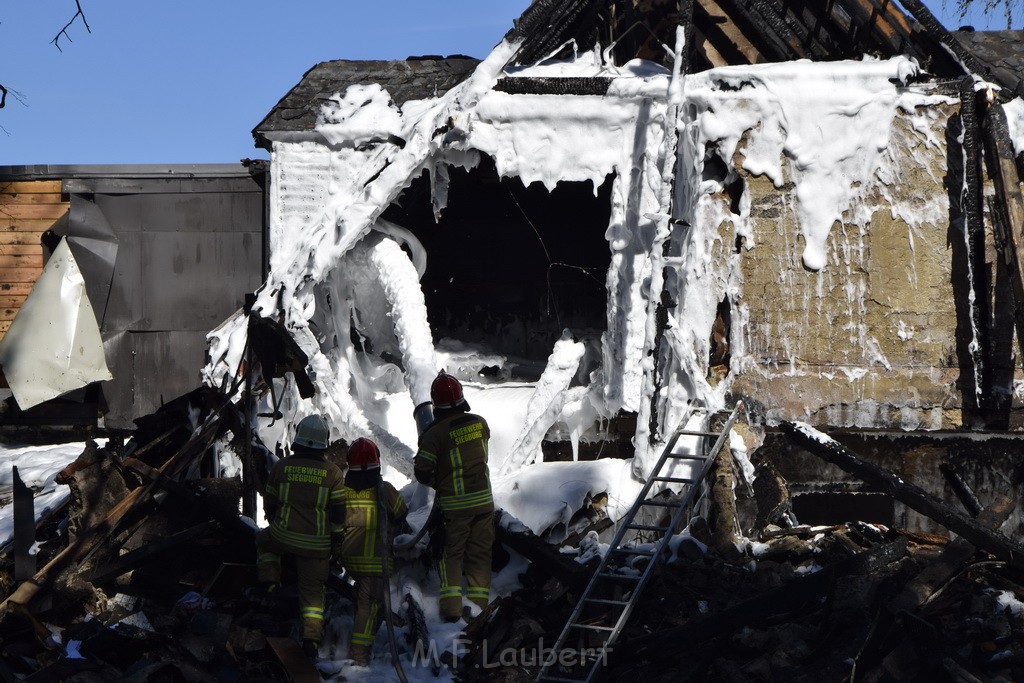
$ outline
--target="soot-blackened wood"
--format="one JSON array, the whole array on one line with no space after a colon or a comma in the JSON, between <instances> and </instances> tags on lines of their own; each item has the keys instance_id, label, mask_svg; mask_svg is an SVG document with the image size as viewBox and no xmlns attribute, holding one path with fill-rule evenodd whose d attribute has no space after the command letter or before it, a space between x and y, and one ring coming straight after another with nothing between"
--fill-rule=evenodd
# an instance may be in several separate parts
<instances>
[{"instance_id":1,"label":"soot-blackened wood","mask_svg":"<svg viewBox=\"0 0 1024 683\"><path fill-rule=\"evenodd\" d=\"M555 578L567 587L573 588L585 582L590 578L591 570L569 558L528 530L513 532L497 523L496 528L497 540L523 556L544 573Z\"/></svg>"},{"instance_id":2,"label":"soot-blackened wood","mask_svg":"<svg viewBox=\"0 0 1024 683\"><path fill-rule=\"evenodd\" d=\"M952 35L936 18L921 0L899 0L900 4L909 11L922 26L928 35L955 55L958 61L971 72L983 76L988 76L988 71L980 61L966 48L957 41Z\"/></svg>"},{"instance_id":3,"label":"soot-blackened wood","mask_svg":"<svg viewBox=\"0 0 1024 683\"><path fill-rule=\"evenodd\" d=\"M974 377L973 403L979 408L985 408L986 397L991 395L987 356L988 348L986 318L982 307L988 299L984 285L983 275L985 271L985 234L982 213L982 187L980 155L981 138L974 79L968 76L960 80L960 116L963 129L963 153L964 181L961 199L967 235L967 257L970 280L967 284L971 291L970 304L971 324L977 341L970 348Z\"/></svg>"},{"instance_id":4,"label":"soot-blackened wood","mask_svg":"<svg viewBox=\"0 0 1024 683\"><path fill-rule=\"evenodd\" d=\"M22 480L17 466L13 466L13 500L14 552L14 579L19 582L30 579L36 572L36 558L30 551L35 542L35 534L36 530L33 499L33 492Z\"/></svg>"},{"instance_id":5,"label":"soot-blackened wood","mask_svg":"<svg viewBox=\"0 0 1024 683\"><path fill-rule=\"evenodd\" d=\"M895 540L834 563L817 572L792 580L776 589L729 607L717 613L694 618L682 626L663 630L657 633L619 642L611 654L609 666L644 658L656 661L669 659L678 660L681 651L693 648L714 638L737 632L747 625L778 616L798 613L817 608L839 577L852 575L863 576L877 572L908 555L908 541L904 536Z\"/></svg>"},{"instance_id":6,"label":"soot-blackened wood","mask_svg":"<svg viewBox=\"0 0 1024 683\"><path fill-rule=\"evenodd\" d=\"M989 169L994 184L997 201L995 205L1001 219L995 224L1004 228L996 238L996 247L1008 267L1011 289L1014 299L1014 317L1018 343L1021 349L1019 359L1024 360L1024 200L1020 188L1020 179L1013 142L1010 136L1005 111L1002 105L994 105L985 117L984 130Z\"/></svg>"},{"instance_id":7,"label":"soot-blackened wood","mask_svg":"<svg viewBox=\"0 0 1024 683\"><path fill-rule=\"evenodd\" d=\"M900 592L888 605L891 611L913 611L925 603L937 590L966 566L976 551L975 546L962 537L958 537L946 545L938 559L930 563L903 587ZM1016 506L1016 496L1004 495L999 496L978 515L977 522L987 528L994 530L999 528L1009 517Z\"/></svg>"},{"instance_id":8,"label":"soot-blackened wood","mask_svg":"<svg viewBox=\"0 0 1024 683\"><path fill-rule=\"evenodd\" d=\"M120 555L111 561L85 574L83 578L96 585L102 585L128 572L138 568L154 560L162 554L170 551L188 542L205 536L217 530L221 526L218 522L211 520L194 526L173 535L153 540L139 548Z\"/></svg>"},{"instance_id":9,"label":"soot-blackened wood","mask_svg":"<svg viewBox=\"0 0 1024 683\"><path fill-rule=\"evenodd\" d=\"M715 550L729 561L738 560L744 556L736 549L739 540L733 469L733 456L729 446L725 445L717 455L713 471L712 489L713 521L712 537Z\"/></svg>"},{"instance_id":10,"label":"soot-blackened wood","mask_svg":"<svg viewBox=\"0 0 1024 683\"><path fill-rule=\"evenodd\" d=\"M947 463L942 463L939 467L940 471L947 482L968 513L975 517L979 515L983 507L974 492L970 487L963 479L959 472L954 466Z\"/></svg>"},{"instance_id":11,"label":"soot-blackened wood","mask_svg":"<svg viewBox=\"0 0 1024 683\"><path fill-rule=\"evenodd\" d=\"M787 422L782 422L779 427L796 445L856 476L874 488L889 495L966 539L973 544L1015 567L1024 569L1024 546L991 529L987 528L971 517L894 474L859 458L840 444L826 435L804 425L800 426Z\"/></svg>"}]
</instances>

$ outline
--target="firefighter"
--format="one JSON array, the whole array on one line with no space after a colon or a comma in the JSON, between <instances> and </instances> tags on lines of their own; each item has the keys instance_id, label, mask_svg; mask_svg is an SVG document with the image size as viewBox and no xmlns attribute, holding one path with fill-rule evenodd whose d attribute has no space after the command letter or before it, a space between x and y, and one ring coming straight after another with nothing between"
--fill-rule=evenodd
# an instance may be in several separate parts
<instances>
[{"instance_id":1,"label":"firefighter","mask_svg":"<svg viewBox=\"0 0 1024 683\"><path fill-rule=\"evenodd\" d=\"M356 666L368 666L374 636L384 618L381 609L383 592L389 589L384 580L384 561L388 562L388 575L390 575L391 557L381 543L381 524L385 525L385 542L392 543L392 524L403 522L407 513L406 505L394 487L381 479L380 453L376 444L368 438L359 438L350 445L347 457L348 467L342 491L344 522L340 544L335 547L334 558L356 579L356 606L353 631L348 655ZM386 511L387 519L381 519L381 506Z\"/></svg>"},{"instance_id":2,"label":"firefighter","mask_svg":"<svg viewBox=\"0 0 1024 683\"><path fill-rule=\"evenodd\" d=\"M279 460L270 472L264 497L265 514L270 526L257 534L258 553L257 564L258 576L263 594L272 593L280 587L282 557L293 558L296 570L304 652L312 658L316 659L323 627L325 592L333 543L340 540L344 510L343 505L343 476L339 467L324 458L329 439L329 428L325 419L318 415L309 415L301 420L296 429L290 455Z\"/></svg>"},{"instance_id":3,"label":"firefighter","mask_svg":"<svg viewBox=\"0 0 1024 683\"><path fill-rule=\"evenodd\" d=\"M491 573L491 550L494 540L493 503L488 466L489 427L483 418L471 413L460 382L442 370L431 384L434 419L419 438L419 448L414 460L414 472L418 481L433 488L442 512L444 527L444 546L438 569L440 580L440 611L443 621L454 622L463 616L463 575L466 579L465 597L482 609L488 604Z\"/></svg>"}]
</instances>

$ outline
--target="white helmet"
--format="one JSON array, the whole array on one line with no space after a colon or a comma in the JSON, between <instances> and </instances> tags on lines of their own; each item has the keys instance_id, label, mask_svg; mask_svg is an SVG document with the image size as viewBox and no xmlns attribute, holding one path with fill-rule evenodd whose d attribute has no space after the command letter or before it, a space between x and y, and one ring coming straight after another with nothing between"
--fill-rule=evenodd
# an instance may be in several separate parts
<instances>
[{"instance_id":1,"label":"white helmet","mask_svg":"<svg viewBox=\"0 0 1024 683\"><path fill-rule=\"evenodd\" d=\"M329 427L326 421L322 416L316 414L312 414L303 418L298 424L293 441L293 444L299 445L315 449L323 450L328 447L329 439Z\"/></svg>"}]
</instances>

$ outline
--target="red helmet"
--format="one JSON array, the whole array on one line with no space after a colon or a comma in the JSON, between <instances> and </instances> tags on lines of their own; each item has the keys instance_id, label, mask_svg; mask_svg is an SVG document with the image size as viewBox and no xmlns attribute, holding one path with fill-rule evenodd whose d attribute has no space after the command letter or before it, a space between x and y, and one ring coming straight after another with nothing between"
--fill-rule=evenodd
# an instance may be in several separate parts
<instances>
[{"instance_id":1,"label":"red helmet","mask_svg":"<svg viewBox=\"0 0 1024 683\"><path fill-rule=\"evenodd\" d=\"M380 452L376 444L371 440L367 438L357 438L350 446L348 451L347 460L350 469L357 470L380 469Z\"/></svg>"},{"instance_id":2,"label":"red helmet","mask_svg":"<svg viewBox=\"0 0 1024 683\"><path fill-rule=\"evenodd\" d=\"M465 404L464 396L462 387L458 380L454 377L441 370L437 376L433 381L431 387L431 400L435 408L451 408Z\"/></svg>"}]
</instances>

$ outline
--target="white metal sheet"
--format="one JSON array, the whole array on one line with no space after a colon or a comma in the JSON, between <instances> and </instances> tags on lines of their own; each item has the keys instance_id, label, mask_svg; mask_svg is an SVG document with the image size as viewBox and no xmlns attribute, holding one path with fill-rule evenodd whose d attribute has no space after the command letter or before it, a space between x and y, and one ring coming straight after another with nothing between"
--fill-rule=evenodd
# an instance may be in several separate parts
<instances>
[{"instance_id":1,"label":"white metal sheet","mask_svg":"<svg viewBox=\"0 0 1024 683\"><path fill-rule=\"evenodd\" d=\"M19 407L25 409L95 381L110 380L112 376L107 368L99 328L85 288L85 281L66 240L62 239L0 343L0 364Z\"/></svg>"}]
</instances>

